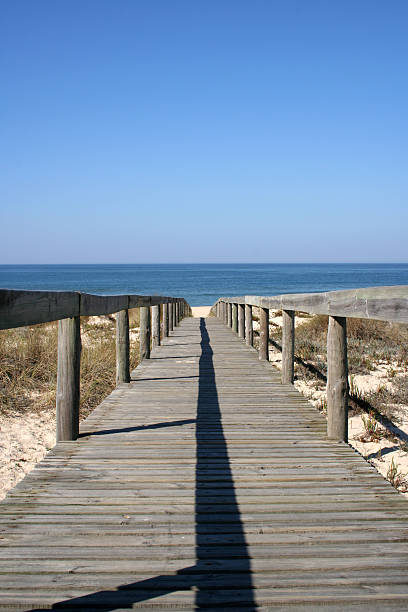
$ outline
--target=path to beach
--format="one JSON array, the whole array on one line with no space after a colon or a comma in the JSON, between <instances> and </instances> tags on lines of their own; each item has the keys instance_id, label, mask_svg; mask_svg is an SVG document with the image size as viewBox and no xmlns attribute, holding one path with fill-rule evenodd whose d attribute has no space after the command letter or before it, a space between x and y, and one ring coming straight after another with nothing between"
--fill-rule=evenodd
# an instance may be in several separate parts
<instances>
[{"instance_id":1,"label":"path to beach","mask_svg":"<svg viewBox=\"0 0 408 612\"><path fill-rule=\"evenodd\" d=\"M193 316L197 318L210 316L209 315L211 308L211 306L200 306L198 307L193 307L191 308Z\"/></svg>"}]
</instances>

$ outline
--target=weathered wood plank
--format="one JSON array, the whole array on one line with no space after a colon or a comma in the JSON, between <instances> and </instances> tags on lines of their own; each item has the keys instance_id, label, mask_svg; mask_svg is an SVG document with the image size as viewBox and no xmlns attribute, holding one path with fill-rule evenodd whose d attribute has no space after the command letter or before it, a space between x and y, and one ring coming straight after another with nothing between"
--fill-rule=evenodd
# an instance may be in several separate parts
<instances>
[{"instance_id":1,"label":"weathered wood plank","mask_svg":"<svg viewBox=\"0 0 408 612\"><path fill-rule=\"evenodd\" d=\"M296 294L290 294L275 296L245 296L245 303L271 309L280 309L307 312L313 314L322 314L341 317L363 318L408 323L408 286L374 287L322 293Z\"/></svg>"},{"instance_id":2,"label":"weathered wood plank","mask_svg":"<svg viewBox=\"0 0 408 612\"><path fill-rule=\"evenodd\" d=\"M59 443L0 505L0 608L33 609L32 592L38 596L36 610L47 605L90 611L97 608L123 609L155 607L159 609L248 609L311 610L323 607L333 612L346 609L377 610L404 609L408 604L408 590L405 578L408 567L408 523L405 500L348 445L327 440L324 419L292 388L280 384L280 377L217 318L203 320L187 318L133 371L131 384L117 388L82 424L78 441Z\"/></svg>"},{"instance_id":3,"label":"weathered wood plank","mask_svg":"<svg viewBox=\"0 0 408 612\"><path fill-rule=\"evenodd\" d=\"M76 292L19 291L15 290L0 289L0 329L12 328L49 322L70 317L79 316L80 312L80 294Z\"/></svg>"}]
</instances>

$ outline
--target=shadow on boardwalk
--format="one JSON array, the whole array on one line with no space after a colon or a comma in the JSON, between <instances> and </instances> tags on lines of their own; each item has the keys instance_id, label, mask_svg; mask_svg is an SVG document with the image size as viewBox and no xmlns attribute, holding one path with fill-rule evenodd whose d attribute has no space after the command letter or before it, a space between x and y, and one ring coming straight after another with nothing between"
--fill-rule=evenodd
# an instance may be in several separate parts
<instances>
[{"instance_id":1,"label":"shadow on boardwalk","mask_svg":"<svg viewBox=\"0 0 408 612\"><path fill-rule=\"evenodd\" d=\"M162 607L199 609L208 608L243 610L251 612L256 610L248 550L235 491L226 442L223 430L213 362L213 353L203 317L200 321L201 339L201 354L199 364L199 388L197 406L196 440L197 444L195 508L196 538L196 564L178 571L175 575L163 575L132 583L117 586L117 591L105 590L63 601L54 605L52 609L93 609L103 612L108 612L120 608L131 608L135 604L146 602L144 607L161 607L160 603L154 601L157 597L179 591L195 591L195 603L178 605L174 603L163 603ZM223 523L228 523L228 532L233 535L234 548L233 557L220 558L209 554L208 535L223 534ZM220 504L219 499L214 493L214 480L206 479L209 468L215 471L222 482L223 496L227 505ZM224 589L233 593L230 599L223 593ZM30 612L41 612L38 608ZM166 426L163 422L156 427ZM107 435L109 431L99 432ZM210 460L208 450L212 451Z\"/></svg>"}]
</instances>

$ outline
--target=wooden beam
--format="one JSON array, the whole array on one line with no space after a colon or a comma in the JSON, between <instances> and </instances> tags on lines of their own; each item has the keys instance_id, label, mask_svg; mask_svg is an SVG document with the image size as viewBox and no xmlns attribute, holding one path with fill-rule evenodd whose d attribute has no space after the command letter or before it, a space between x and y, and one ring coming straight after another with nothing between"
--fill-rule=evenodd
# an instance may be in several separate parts
<instances>
[{"instance_id":1,"label":"wooden beam","mask_svg":"<svg viewBox=\"0 0 408 612\"><path fill-rule=\"evenodd\" d=\"M162 329L163 337L168 337L169 333L169 316L168 318L169 306L167 302L163 304L163 312Z\"/></svg>"},{"instance_id":2,"label":"wooden beam","mask_svg":"<svg viewBox=\"0 0 408 612\"><path fill-rule=\"evenodd\" d=\"M246 304L245 307L245 334L246 344L249 346L253 346L253 325L252 310L252 306Z\"/></svg>"},{"instance_id":3,"label":"wooden beam","mask_svg":"<svg viewBox=\"0 0 408 612\"><path fill-rule=\"evenodd\" d=\"M232 327L232 304L228 302L227 305L227 323L228 327Z\"/></svg>"},{"instance_id":4,"label":"wooden beam","mask_svg":"<svg viewBox=\"0 0 408 612\"><path fill-rule=\"evenodd\" d=\"M82 293L80 295L80 312L81 316L96 316L107 315L118 312L122 310L127 310L129 306L129 299L127 295L122 295L104 296Z\"/></svg>"},{"instance_id":5,"label":"wooden beam","mask_svg":"<svg viewBox=\"0 0 408 612\"><path fill-rule=\"evenodd\" d=\"M0 329L5 329L38 324L49 322L70 317L79 316L80 312L80 294L76 292L23 291L2 289L0 292Z\"/></svg>"},{"instance_id":6,"label":"wooden beam","mask_svg":"<svg viewBox=\"0 0 408 612\"><path fill-rule=\"evenodd\" d=\"M234 332L238 333L238 309L237 304L233 303L232 306L232 328Z\"/></svg>"},{"instance_id":7,"label":"wooden beam","mask_svg":"<svg viewBox=\"0 0 408 612\"><path fill-rule=\"evenodd\" d=\"M129 319L128 310L126 309L118 312L116 316L116 382L117 384L130 382L130 363L129 352L130 348L129 341Z\"/></svg>"},{"instance_id":8,"label":"wooden beam","mask_svg":"<svg viewBox=\"0 0 408 612\"><path fill-rule=\"evenodd\" d=\"M322 293L296 294L287 294L276 296L245 296L246 303L257 306L273 309L291 310L305 312L312 314L321 314L342 317L360 318L408 323L408 286L392 286L388 287L374 287Z\"/></svg>"},{"instance_id":9,"label":"wooden beam","mask_svg":"<svg viewBox=\"0 0 408 612\"><path fill-rule=\"evenodd\" d=\"M329 321L327 341L327 397L328 439L341 440L347 442L348 438L348 372L347 349L347 333L346 318L342 317L334 317L330 316Z\"/></svg>"},{"instance_id":10,"label":"wooden beam","mask_svg":"<svg viewBox=\"0 0 408 612\"><path fill-rule=\"evenodd\" d=\"M269 309L265 308L259 308L260 318L259 323L260 323L259 346L259 359L269 361Z\"/></svg>"},{"instance_id":11,"label":"wooden beam","mask_svg":"<svg viewBox=\"0 0 408 612\"><path fill-rule=\"evenodd\" d=\"M176 299L174 299L173 304L173 330L177 325L177 312L176 303Z\"/></svg>"},{"instance_id":12,"label":"wooden beam","mask_svg":"<svg viewBox=\"0 0 408 612\"><path fill-rule=\"evenodd\" d=\"M283 384L293 384L294 380L294 353L295 331L294 318L295 320L295 314L293 310L283 310L282 349L282 366L281 379Z\"/></svg>"},{"instance_id":13,"label":"wooden beam","mask_svg":"<svg viewBox=\"0 0 408 612\"><path fill-rule=\"evenodd\" d=\"M151 307L152 323L152 347L160 346L160 305L155 305Z\"/></svg>"},{"instance_id":14,"label":"wooden beam","mask_svg":"<svg viewBox=\"0 0 408 612\"><path fill-rule=\"evenodd\" d=\"M58 327L58 357L57 380L56 407L57 417L57 441L66 441L77 440L79 429L80 378L80 363L81 347L80 324L80 317L67 318L60 320Z\"/></svg>"},{"instance_id":15,"label":"wooden beam","mask_svg":"<svg viewBox=\"0 0 408 612\"><path fill-rule=\"evenodd\" d=\"M150 307L141 307L140 310L140 361L150 358L150 352L151 330L151 318Z\"/></svg>"},{"instance_id":16,"label":"wooden beam","mask_svg":"<svg viewBox=\"0 0 408 612\"><path fill-rule=\"evenodd\" d=\"M245 338L245 304L239 304L237 305L238 311L238 334L240 338Z\"/></svg>"},{"instance_id":17,"label":"wooden beam","mask_svg":"<svg viewBox=\"0 0 408 612\"><path fill-rule=\"evenodd\" d=\"M172 331L173 331L173 303L170 301L168 304L168 324L169 332Z\"/></svg>"}]
</instances>

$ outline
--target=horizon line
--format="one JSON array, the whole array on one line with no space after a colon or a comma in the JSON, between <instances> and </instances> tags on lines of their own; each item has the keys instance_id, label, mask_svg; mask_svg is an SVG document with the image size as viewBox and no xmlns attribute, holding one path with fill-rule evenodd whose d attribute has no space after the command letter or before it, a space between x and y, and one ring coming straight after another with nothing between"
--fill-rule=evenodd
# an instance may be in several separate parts
<instances>
[{"instance_id":1,"label":"horizon line","mask_svg":"<svg viewBox=\"0 0 408 612\"><path fill-rule=\"evenodd\" d=\"M72 263L68 262L48 263L0 263L0 267L13 266L83 266L88 265L92 266L105 265L408 265L408 261L306 261L289 261L285 262L281 261L269 262L246 261L224 262L220 261L184 262L176 261L174 262L81 262Z\"/></svg>"}]
</instances>

